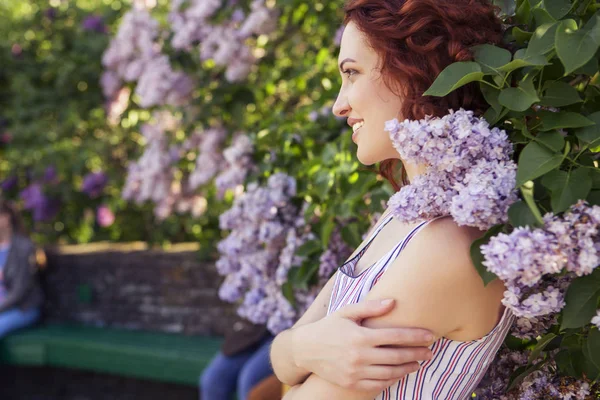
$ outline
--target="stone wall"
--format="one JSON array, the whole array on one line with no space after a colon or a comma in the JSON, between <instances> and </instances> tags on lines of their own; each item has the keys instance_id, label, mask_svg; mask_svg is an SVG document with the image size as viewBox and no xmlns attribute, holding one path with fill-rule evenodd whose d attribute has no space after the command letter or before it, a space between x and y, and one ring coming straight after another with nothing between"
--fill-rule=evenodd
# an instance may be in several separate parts
<instances>
[{"instance_id":1,"label":"stone wall","mask_svg":"<svg viewBox=\"0 0 600 400\"><path fill-rule=\"evenodd\" d=\"M97 243L88 245L66 246L46 249L47 264L42 272L41 277L47 298L44 313L46 322L74 322L97 326L105 326L175 333L207 335L222 335L235 319L234 307L219 300L217 292L222 279L216 272L213 262L199 260L196 243L176 245L168 250L151 250L143 243L118 244L110 243Z\"/></svg>"}]
</instances>

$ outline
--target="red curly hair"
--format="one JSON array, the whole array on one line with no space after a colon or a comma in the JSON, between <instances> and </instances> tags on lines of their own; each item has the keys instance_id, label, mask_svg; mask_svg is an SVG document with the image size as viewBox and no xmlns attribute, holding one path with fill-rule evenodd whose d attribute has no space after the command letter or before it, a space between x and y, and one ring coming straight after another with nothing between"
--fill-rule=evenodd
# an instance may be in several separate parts
<instances>
[{"instance_id":1,"label":"red curly hair","mask_svg":"<svg viewBox=\"0 0 600 400\"><path fill-rule=\"evenodd\" d=\"M498 16L499 8L484 0L350 0L346 3L344 25L352 21L366 36L370 45L381 56L381 71L385 84L403 99L400 116L413 120L423 119L427 115L440 117L448 113L448 109L456 110L462 107L472 111L477 115L482 115L488 107L476 81L449 93L446 97L422 96L445 67L455 62L474 60L469 47L479 44L492 44L502 47L503 31L502 23ZM394 178L398 159L389 159L380 162L379 173L390 182L397 192L401 187ZM401 182L404 186L408 182L406 172L401 169Z\"/></svg>"}]
</instances>

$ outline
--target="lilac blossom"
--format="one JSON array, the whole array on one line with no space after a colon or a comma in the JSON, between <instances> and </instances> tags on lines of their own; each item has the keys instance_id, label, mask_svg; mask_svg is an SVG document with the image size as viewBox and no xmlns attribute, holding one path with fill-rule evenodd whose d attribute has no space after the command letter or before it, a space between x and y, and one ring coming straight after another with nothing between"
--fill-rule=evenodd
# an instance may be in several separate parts
<instances>
[{"instance_id":1,"label":"lilac blossom","mask_svg":"<svg viewBox=\"0 0 600 400\"><path fill-rule=\"evenodd\" d=\"M226 130L219 128L213 128L202 132L198 132L194 133L195 139L199 143L194 146L198 149L199 153L196 159L195 167L189 177L189 188L192 190L207 183L220 171L225 167L225 160L222 153L222 146L227 134Z\"/></svg>"},{"instance_id":2,"label":"lilac blossom","mask_svg":"<svg viewBox=\"0 0 600 400\"><path fill-rule=\"evenodd\" d=\"M24 203L24 209L32 211L32 216L35 221L49 221L58 213L60 206L60 201L55 198L49 198L44 193L40 183L33 183L20 192L20 196Z\"/></svg>"},{"instance_id":3,"label":"lilac blossom","mask_svg":"<svg viewBox=\"0 0 600 400\"><path fill-rule=\"evenodd\" d=\"M155 214L158 218L163 219L170 215L181 192L180 188L174 180L174 168L168 152L168 142L167 131L172 130L177 123L173 116L165 112L155 113L153 122L144 124L141 129L146 142L144 153L138 160L129 164L126 180L122 193L122 197L127 200L131 200L139 204L149 200L156 204Z\"/></svg>"},{"instance_id":4,"label":"lilac blossom","mask_svg":"<svg viewBox=\"0 0 600 400\"><path fill-rule=\"evenodd\" d=\"M600 222L600 206L590 206L584 201L579 201L562 216L556 216L549 213L544 216L544 228L517 227L509 234L501 233L491 238L487 244L480 247L484 258L483 265L505 282L507 289L502 302L518 316L528 318L545 316L560 312L564 305L565 292L572 280L579 276L590 274L597 266L599 258L598 251L600 247L596 228Z\"/></svg>"},{"instance_id":5,"label":"lilac blossom","mask_svg":"<svg viewBox=\"0 0 600 400\"><path fill-rule=\"evenodd\" d=\"M457 111L449 110L449 114L441 118L433 118L429 116L421 120L407 120L400 122L396 119L385 122L385 130L389 132L392 142L403 162L427 166L425 173L417 176L410 185L404 187L390 199L389 204L394 210L394 216L406 222L412 222L444 215L452 215L455 221L460 225L474 226L484 230L498 223L506 222L508 207L517 200L515 187L516 179L516 165L512 159L513 149L505 131L490 127L484 119L475 117L473 112L461 108Z\"/></svg>"},{"instance_id":6,"label":"lilac blossom","mask_svg":"<svg viewBox=\"0 0 600 400\"><path fill-rule=\"evenodd\" d=\"M291 268L298 265L298 261L292 253L301 242L296 240L296 233L303 232L302 211L290 201L296 196L296 180L282 173L278 173L269 177L266 185L262 186L255 182L248 184L246 191L236 198L231 209L220 215L220 227L231 231L228 236L216 245L221 256L216 264L218 272L227 277L219 290L220 299L232 302L241 301L238 310L239 315L257 324L265 324L274 333L290 327L298 316L298 312L283 295L281 286L286 280L280 278ZM311 296L303 296L307 301Z\"/></svg>"},{"instance_id":7,"label":"lilac blossom","mask_svg":"<svg viewBox=\"0 0 600 400\"><path fill-rule=\"evenodd\" d=\"M222 152L226 162L226 167L216 176L215 182L217 189L218 198L222 198L228 189L233 189L239 185L243 184L247 176L256 169L253 159L254 148L250 139L246 134L238 133L233 139L231 145Z\"/></svg>"},{"instance_id":8,"label":"lilac blossom","mask_svg":"<svg viewBox=\"0 0 600 400\"><path fill-rule=\"evenodd\" d=\"M81 25L83 30L92 32L101 33L107 33L107 29L102 17L97 15L90 15L85 17Z\"/></svg>"},{"instance_id":9,"label":"lilac blossom","mask_svg":"<svg viewBox=\"0 0 600 400\"><path fill-rule=\"evenodd\" d=\"M352 253L352 249L342 238L340 226L338 224L331 235L327 249L320 255L319 276L321 282L325 283L340 266Z\"/></svg>"},{"instance_id":10,"label":"lilac blossom","mask_svg":"<svg viewBox=\"0 0 600 400\"><path fill-rule=\"evenodd\" d=\"M596 315L592 318L591 323L591 324L595 325L599 330L600 328L600 308L598 311L597 309Z\"/></svg>"},{"instance_id":11,"label":"lilac blossom","mask_svg":"<svg viewBox=\"0 0 600 400\"><path fill-rule=\"evenodd\" d=\"M42 180L44 183L49 184L57 183L58 181L58 176L57 172L56 167L52 166L49 166L45 169L44 174Z\"/></svg>"},{"instance_id":12,"label":"lilac blossom","mask_svg":"<svg viewBox=\"0 0 600 400\"><path fill-rule=\"evenodd\" d=\"M172 69L169 59L166 55L161 55L147 62L139 77L135 92L140 98L140 106L144 108L163 104L178 105L185 103L189 96L193 85L192 79L182 72L177 72Z\"/></svg>"},{"instance_id":13,"label":"lilac blossom","mask_svg":"<svg viewBox=\"0 0 600 400\"><path fill-rule=\"evenodd\" d=\"M554 313L546 315L528 318L522 317L516 318L511 331L512 335L518 338L531 340L545 335L550 329L552 327L558 323L558 313Z\"/></svg>"},{"instance_id":14,"label":"lilac blossom","mask_svg":"<svg viewBox=\"0 0 600 400\"><path fill-rule=\"evenodd\" d=\"M277 26L277 14L276 10L266 7L264 0L254 0L251 5L251 11L240 28L238 34L240 37L245 38L253 34L258 35L269 34L275 30Z\"/></svg>"},{"instance_id":15,"label":"lilac blossom","mask_svg":"<svg viewBox=\"0 0 600 400\"><path fill-rule=\"evenodd\" d=\"M108 182L108 178L104 172L99 171L99 172L90 173L86 175L83 179L81 190L92 198L99 197Z\"/></svg>"},{"instance_id":16,"label":"lilac blossom","mask_svg":"<svg viewBox=\"0 0 600 400\"><path fill-rule=\"evenodd\" d=\"M44 203L45 199L41 184L37 183L33 183L20 192L20 196L24 203L24 209L30 210L40 206Z\"/></svg>"},{"instance_id":17,"label":"lilac blossom","mask_svg":"<svg viewBox=\"0 0 600 400\"><path fill-rule=\"evenodd\" d=\"M187 100L193 87L191 78L185 73L173 69L167 56L161 53L161 46L158 41L159 31L158 22L152 18L146 9L136 9L125 14L118 31L105 52L102 60L105 70L101 78L101 83L104 95L108 98L113 98L121 87L123 82L138 82L134 92L140 97L140 105L145 108L158 105L181 105Z\"/></svg>"},{"instance_id":18,"label":"lilac blossom","mask_svg":"<svg viewBox=\"0 0 600 400\"><path fill-rule=\"evenodd\" d=\"M18 186L18 177L15 175L11 176L10 176L3 180L0 184L0 189L2 189L2 191L9 191Z\"/></svg>"},{"instance_id":19,"label":"lilac blossom","mask_svg":"<svg viewBox=\"0 0 600 400\"><path fill-rule=\"evenodd\" d=\"M554 399L587 400L591 394L589 382L566 376L562 376L557 373L557 367L555 361L549 361L539 369L526 376L518 386L510 391L506 391L511 376L518 368L528 365L529 351L512 351L503 346L475 391L477 400L531 400Z\"/></svg>"},{"instance_id":20,"label":"lilac blossom","mask_svg":"<svg viewBox=\"0 0 600 400\"><path fill-rule=\"evenodd\" d=\"M193 0L189 1L181 0L173 0L171 3L171 9L168 18L173 33L172 42L172 46L177 49L191 50L193 45L203 39L210 30L210 26L207 20L222 6L222 0Z\"/></svg>"}]
</instances>

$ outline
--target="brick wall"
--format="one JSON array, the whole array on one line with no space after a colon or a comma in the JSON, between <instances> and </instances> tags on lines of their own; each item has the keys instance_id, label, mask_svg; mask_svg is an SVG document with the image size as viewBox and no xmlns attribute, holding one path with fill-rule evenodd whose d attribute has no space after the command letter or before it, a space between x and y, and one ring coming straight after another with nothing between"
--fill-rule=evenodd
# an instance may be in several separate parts
<instances>
[{"instance_id":1,"label":"brick wall","mask_svg":"<svg viewBox=\"0 0 600 400\"><path fill-rule=\"evenodd\" d=\"M88 245L66 246L46 249L47 265L41 275L47 298L45 306L45 320L51 322L75 322L98 326L106 326L174 333L209 335L222 335L235 318L234 307L218 299L217 291L222 279L216 272L213 262L199 260L196 244L179 244L168 250L151 250L143 243L114 244L110 243L97 243Z\"/></svg>"}]
</instances>

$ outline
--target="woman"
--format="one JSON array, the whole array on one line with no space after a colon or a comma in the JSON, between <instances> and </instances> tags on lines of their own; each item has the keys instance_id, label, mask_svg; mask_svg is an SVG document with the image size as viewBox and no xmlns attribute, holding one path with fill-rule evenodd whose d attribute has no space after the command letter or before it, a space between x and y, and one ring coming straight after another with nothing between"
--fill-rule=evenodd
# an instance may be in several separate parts
<instances>
[{"instance_id":1,"label":"woman","mask_svg":"<svg viewBox=\"0 0 600 400\"><path fill-rule=\"evenodd\" d=\"M0 200L0 339L15 330L23 328L32 324L39 319L41 306L43 302L43 296L41 288L36 278L37 271L35 247L29 239L21 234L19 220L17 214L7 202Z\"/></svg>"},{"instance_id":2,"label":"woman","mask_svg":"<svg viewBox=\"0 0 600 400\"><path fill-rule=\"evenodd\" d=\"M484 286L470 259L470 245L484 233L476 228L458 226L450 217L440 217L417 224L408 224L395 219L389 208L361 248L338 270L303 317L290 329L277 336L272 346L271 357L275 372L282 381L293 387L284 399L362 400L367 399L468 399L505 337L515 317L501 303L505 286L498 280ZM455 62L473 60L468 47L482 43L501 44L502 27L491 4L482 0L352 0L346 4L346 26L342 39L339 57L342 85L333 112L340 117L347 117L353 131L359 161L367 166L381 161L382 174L398 189L393 177L395 163L402 161L403 184L408 184L428 168L402 160L384 128L386 121L397 119L421 120L428 115L440 117L461 107L480 115L488 108L476 84L466 85L443 98L422 96L445 67ZM420 327L433 331L434 339L427 344L429 354L418 347L421 343L400 338L397 328ZM369 315L364 310L385 299L390 302ZM353 305L354 318L348 318L348 306Z\"/></svg>"}]
</instances>

